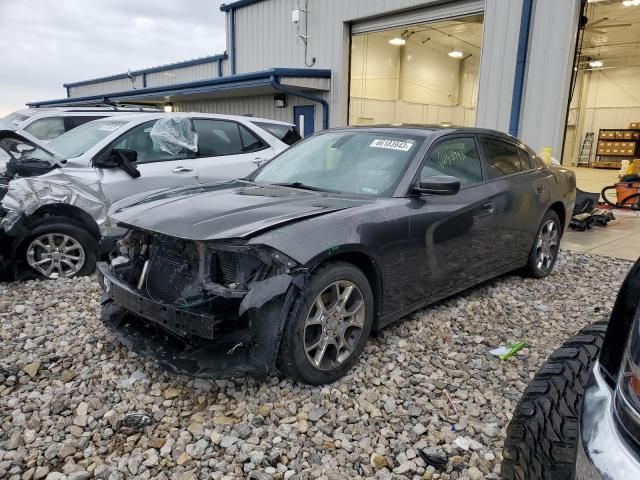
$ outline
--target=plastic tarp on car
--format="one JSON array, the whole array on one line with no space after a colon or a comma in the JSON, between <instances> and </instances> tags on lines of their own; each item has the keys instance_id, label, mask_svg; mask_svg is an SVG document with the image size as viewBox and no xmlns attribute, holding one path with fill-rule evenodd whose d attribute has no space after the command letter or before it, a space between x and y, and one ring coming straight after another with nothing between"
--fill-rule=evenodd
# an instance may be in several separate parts
<instances>
[{"instance_id":1,"label":"plastic tarp on car","mask_svg":"<svg viewBox=\"0 0 640 480\"><path fill-rule=\"evenodd\" d=\"M155 122L150 133L154 148L175 156L186 149L195 152L197 151L197 135L192 126L191 120L187 117L172 116L170 117L162 118Z\"/></svg>"}]
</instances>

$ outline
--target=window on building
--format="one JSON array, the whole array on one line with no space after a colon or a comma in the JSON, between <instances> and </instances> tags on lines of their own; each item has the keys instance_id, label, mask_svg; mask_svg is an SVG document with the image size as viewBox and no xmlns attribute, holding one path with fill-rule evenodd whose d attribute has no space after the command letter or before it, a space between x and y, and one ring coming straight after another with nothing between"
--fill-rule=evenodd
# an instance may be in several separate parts
<instances>
[{"instance_id":1,"label":"window on building","mask_svg":"<svg viewBox=\"0 0 640 480\"><path fill-rule=\"evenodd\" d=\"M449 175L459 178L462 187L478 184L483 181L482 168L481 162L477 147L474 139L470 137L465 138L456 138L443 141L435 146L429 153L423 165L421 172L421 180L437 175Z\"/></svg>"},{"instance_id":2,"label":"window on building","mask_svg":"<svg viewBox=\"0 0 640 480\"><path fill-rule=\"evenodd\" d=\"M221 120L195 119L193 124L198 135L198 150L200 156L218 156L244 154L259 151L268 146L254 134L245 127L235 122Z\"/></svg>"},{"instance_id":3,"label":"window on building","mask_svg":"<svg viewBox=\"0 0 640 480\"><path fill-rule=\"evenodd\" d=\"M473 15L445 20L353 35L351 51L349 123L354 125L395 123L475 125L478 90L478 83L483 26L483 15Z\"/></svg>"},{"instance_id":4,"label":"window on building","mask_svg":"<svg viewBox=\"0 0 640 480\"><path fill-rule=\"evenodd\" d=\"M489 177L493 179L521 172L523 169L518 149L515 145L501 140L486 137L481 140L483 145L485 156L487 160L489 173ZM530 168L527 163L526 169Z\"/></svg>"}]
</instances>

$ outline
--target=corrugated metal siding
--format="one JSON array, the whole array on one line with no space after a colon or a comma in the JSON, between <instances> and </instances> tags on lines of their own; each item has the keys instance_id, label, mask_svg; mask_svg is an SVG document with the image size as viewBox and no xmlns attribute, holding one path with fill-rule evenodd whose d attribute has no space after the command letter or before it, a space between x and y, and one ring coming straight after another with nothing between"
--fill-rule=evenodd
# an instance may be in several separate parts
<instances>
[{"instance_id":1,"label":"corrugated metal siding","mask_svg":"<svg viewBox=\"0 0 640 480\"><path fill-rule=\"evenodd\" d=\"M521 123L520 137L538 151L547 146L551 146L554 157L560 158L573 62L576 36L580 12L580 0L574 0L537 0L534 4L534 15L531 35Z\"/></svg>"},{"instance_id":2,"label":"corrugated metal siding","mask_svg":"<svg viewBox=\"0 0 640 480\"><path fill-rule=\"evenodd\" d=\"M171 69L147 74L146 79L147 87L155 87L208 79L217 77L217 62L213 62L182 68Z\"/></svg>"},{"instance_id":3,"label":"corrugated metal siding","mask_svg":"<svg viewBox=\"0 0 640 480\"><path fill-rule=\"evenodd\" d=\"M317 90L329 90L331 85L330 79L326 78L307 77L303 77L291 78L285 77L280 79L280 83L284 85L293 86Z\"/></svg>"},{"instance_id":4,"label":"corrugated metal siding","mask_svg":"<svg viewBox=\"0 0 640 480\"><path fill-rule=\"evenodd\" d=\"M135 84L128 78L121 79L76 86L69 88L70 98L94 95L111 93L129 90L136 88L143 88L142 77L140 76L135 76Z\"/></svg>"},{"instance_id":5,"label":"corrugated metal siding","mask_svg":"<svg viewBox=\"0 0 640 480\"><path fill-rule=\"evenodd\" d=\"M517 53L519 31L523 0L487 0L484 22L479 81L478 105L476 123L477 127L492 128L508 132L509 120L511 110Z\"/></svg>"},{"instance_id":6,"label":"corrugated metal siding","mask_svg":"<svg viewBox=\"0 0 640 480\"><path fill-rule=\"evenodd\" d=\"M298 97L287 96L287 108L275 108L273 95L264 95L260 96L252 96L190 102L174 102L174 108L176 111L187 112L192 111L197 112L227 114L232 115L250 115L257 117L272 119L293 123L293 107L300 105L315 105L315 128L317 132L322 129L322 109L321 105L309 101ZM328 100L328 94L317 95Z\"/></svg>"}]
</instances>

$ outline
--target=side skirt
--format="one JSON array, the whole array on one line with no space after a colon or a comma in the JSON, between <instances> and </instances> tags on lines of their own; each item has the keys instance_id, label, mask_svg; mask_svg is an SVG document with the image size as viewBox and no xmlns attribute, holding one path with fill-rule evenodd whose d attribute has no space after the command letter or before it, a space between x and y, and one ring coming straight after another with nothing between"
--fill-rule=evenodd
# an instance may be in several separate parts
<instances>
[{"instance_id":1,"label":"side skirt","mask_svg":"<svg viewBox=\"0 0 640 480\"><path fill-rule=\"evenodd\" d=\"M522 268L526 266L527 260L525 259L520 261L508 264L495 270L489 272L468 282L453 287L434 296L430 297L398 310L383 317L379 317L373 327L375 332L385 327L407 315L413 312L460 292L506 273Z\"/></svg>"}]
</instances>

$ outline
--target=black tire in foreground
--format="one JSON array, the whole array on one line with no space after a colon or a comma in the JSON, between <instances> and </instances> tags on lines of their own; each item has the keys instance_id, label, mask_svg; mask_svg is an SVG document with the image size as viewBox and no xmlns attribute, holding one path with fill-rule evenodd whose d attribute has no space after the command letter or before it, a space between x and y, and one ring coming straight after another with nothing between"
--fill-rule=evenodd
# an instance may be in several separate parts
<instances>
[{"instance_id":1,"label":"black tire in foreground","mask_svg":"<svg viewBox=\"0 0 640 480\"><path fill-rule=\"evenodd\" d=\"M28 236L22 240L16 250L16 259L19 263L15 267L15 275L17 279L40 278L58 278L90 275L95 271L97 259L99 255L98 242L81 224L73 219L62 217L47 217L33 226Z\"/></svg>"},{"instance_id":2,"label":"black tire in foreground","mask_svg":"<svg viewBox=\"0 0 640 480\"><path fill-rule=\"evenodd\" d=\"M507 437L504 444L502 470L502 478L506 480L561 480L573 478L574 466L577 450L580 414L584 389L594 363L600 352L608 322L599 322L584 328L552 354L527 387L515 411L507 430Z\"/></svg>"},{"instance_id":3,"label":"black tire in foreground","mask_svg":"<svg viewBox=\"0 0 640 480\"><path fill-rule=\"evenodd\" d=\"M542 220L529 256L527 265L525 269L527 275L534 278L543 278L551 273L556 262L559 250L562 231L560 220L557 213L552 210L548 210Z\"/></svg>"},{"instance_id":4,"label":"black tire in foreground","mask_svg":"<svg viewBox=\"0 0 640 480\"><path fill-rule=\"evenodd\" d=\"M314 385L320 385L333 382L343 376L354 364L362 352L370 334L374 316L374 300L372 290L366 277L357 267L345 262L333 262L319 267L312 275L308 285L295 301L286 322L281 342L278 361L278 369L284 374L298 381Z\"/></svg>"}]
</instances>

